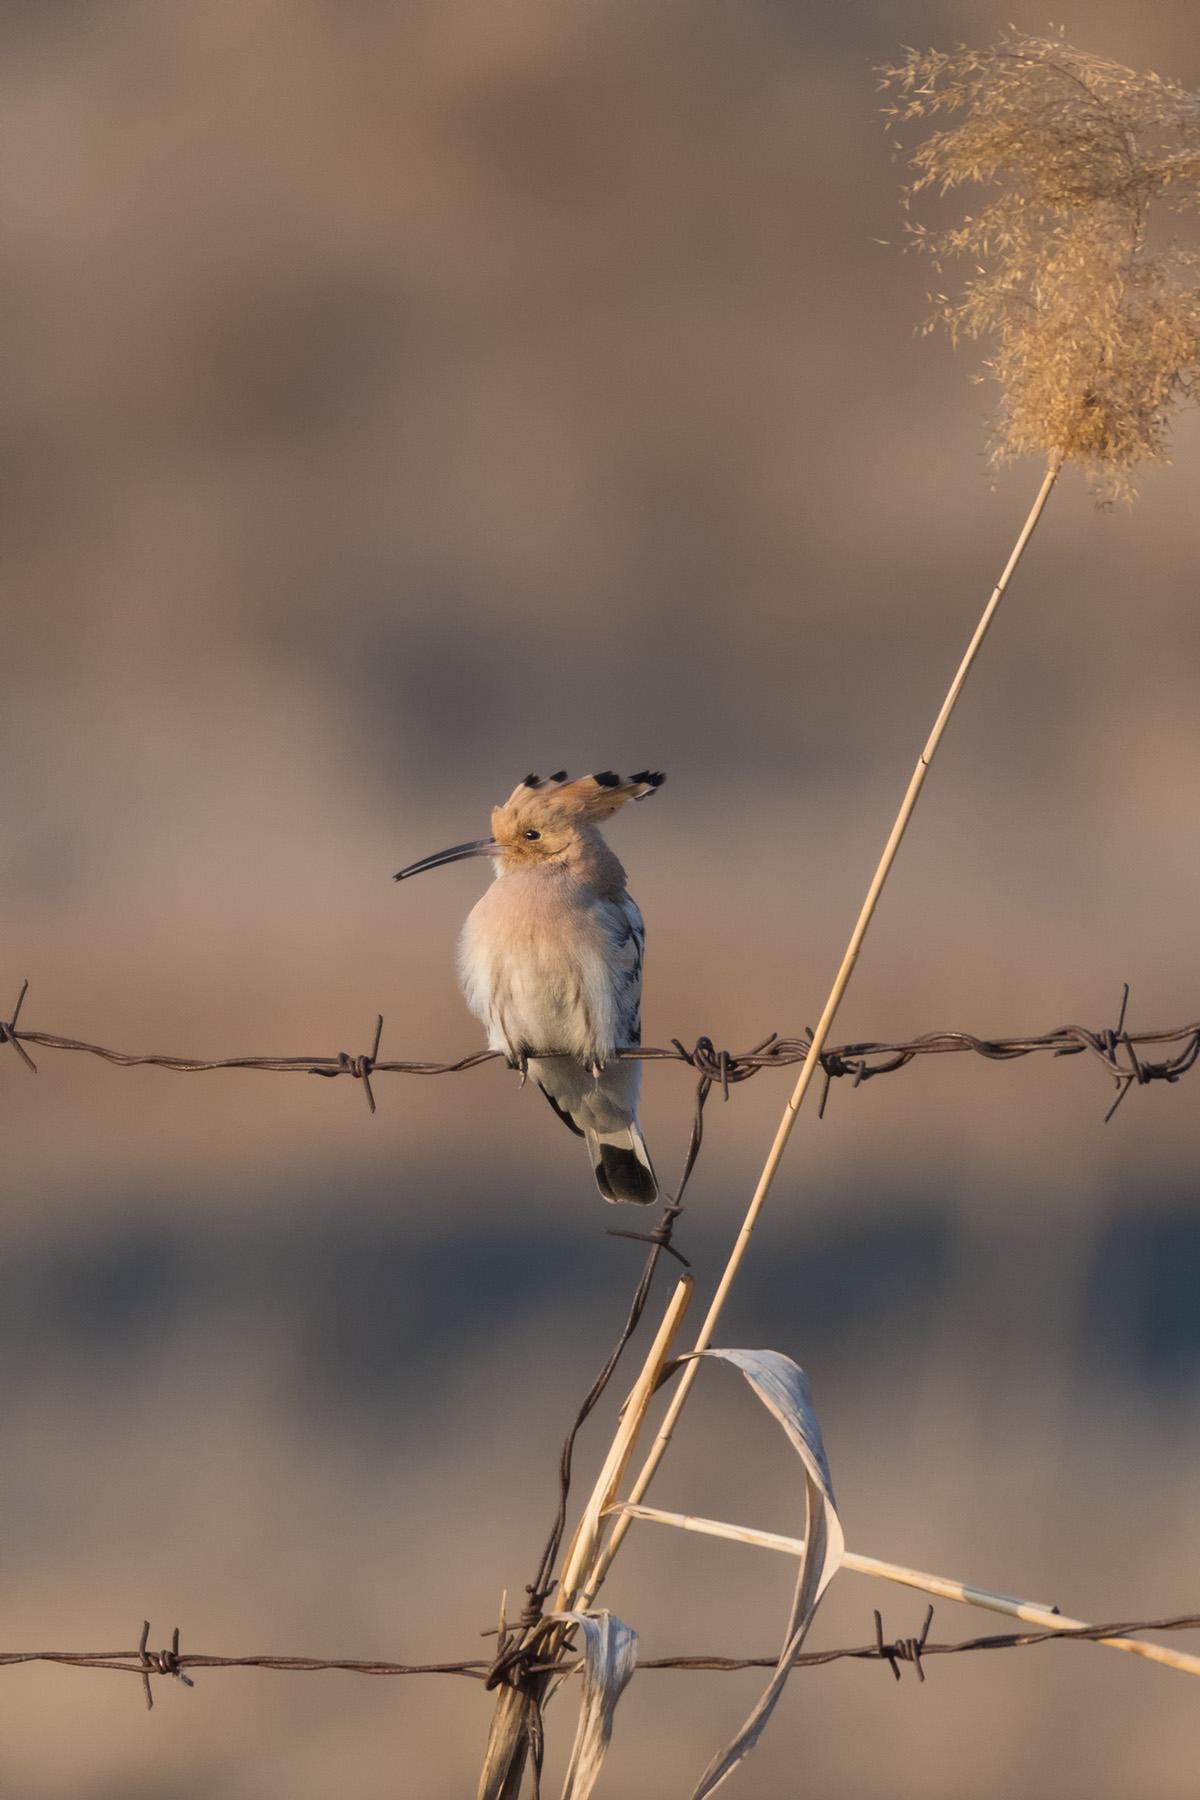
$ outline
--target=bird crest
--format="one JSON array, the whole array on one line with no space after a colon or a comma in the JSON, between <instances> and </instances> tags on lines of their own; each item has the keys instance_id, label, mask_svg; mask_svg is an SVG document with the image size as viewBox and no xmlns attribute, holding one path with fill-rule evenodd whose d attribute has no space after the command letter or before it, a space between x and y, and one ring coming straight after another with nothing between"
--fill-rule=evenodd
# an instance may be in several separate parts
<instances>
[{"instance_id":1,"label":"bird crest","mask_svg":"<svg viewBox=\"0 0 1200 1800\"><path fill-rule=\"evenodd\" d=\"M646 770L624 779L608 770L570 781L563 770L545 780L530 774L517 787L504 805L493 810L493 832L498 838L532 826L558 825L563 827L602 823L629 801L639 801L654 794L666 779L662 773Z\"/></svg>"},{"instance_id":2,"label":"bird crest","mask_svg":"<svg viewBox=\"0 0 1200 1800\"><path fill-rule=\"evenodd\" d=\"M492 838L458 845L412 864L395 875L398 880L457 861L484 855L497 859L498 874L516 868L548 863L569 864L580 878L597 880L605 891L615 883L618 893L623 883L623 872L595 828L630 800L641 800L656 792L666 778L662 773L646 770L625 779L607 770L569 782L564 770L544 781L535 775L526 776L503 805L492 809Z\"/></svg>"}]
</instances>

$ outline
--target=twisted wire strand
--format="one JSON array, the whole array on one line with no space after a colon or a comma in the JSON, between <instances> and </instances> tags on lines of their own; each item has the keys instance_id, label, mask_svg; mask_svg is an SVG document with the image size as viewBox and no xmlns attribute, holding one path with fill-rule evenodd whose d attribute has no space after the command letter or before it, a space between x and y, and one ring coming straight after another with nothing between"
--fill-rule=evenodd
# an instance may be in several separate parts
<instances>
[{"instance_id":1,"label":"twisted wire strand","mask_svg":"<svg viewBox=\"0 0 1200 1800\"><path fill-rule=\"evenodd\" d=\"M147 1625L138 1649L86 1651L0 1651L0 1668L40 1662L80 1669L100 1669L134 1674L146 1680L155 1675L184 1679L188 1671L255 1668L286 1673L333 1671L372 1676L453 1675L484 1682L492 1665L486 1659L417 1663L382 1660L265 1654L229 1656L180 1651L176 1630L172 1648L155 1652L146 1648ZM994 1634L947 1642L927 1641L932 1608L928 1609L923 1636L884 1642L880 1626L872 1643L799 1653L793 1660L792 1668L818 1667L841 1660L907 1662L919 1667L920 1658L1030 1647L1051 1642L1088 1642L1149 1632L1200 1630L1200 1613L1154 1619L1098 1624L1076 1629ZM678 1670L722 1673L777 1666L778 1656L732 1657L713 1653L638 1658L638 1671ZM563 1662L531 1662L530 1674L563 1673Z\"/></svg>"},{"instance_id":2,"label":"twisted wire strand","mask_svg":"<svg viewBox=\"0 0 1200 1800\"><path fill-rule=\"evenodd\" d=\"M895 1073L920 1057L968 1053L999 1063L1041 1054L1056 1058L1087 1054L1098 1060L1119 1090L1109 1117L1132 1086L1176 1082L1200 1061L1200 1021L1164 1029L1133 1032L1124 1029L1127 989L1117 1026L1094 1029L1069 1024L1046 1033L987 1039L964 1031L934 1031L903 1041L864 1040L826 1048L820 1059L825 1078L822 1112L831 1081L848 1077L855 1087L878 1076ZM24 984L10 1020L0 1020L0 1045L9 1043L32 1072L37 1070L26 1046L91 1055L119 1067L152 1066L185 1073L246 1069L277 1073L304 1073L329 1078L347 1075L362 1082L370 1111L376 1111L371 1077L382 1073L427 1076L463 1073L501 1058L500 1052L481 1050L452 1061L380 1059L383 1016L377 1017L372 1050L360 1054L250 1055L206 1059L165 1053L131 1053L59 1034L19 1028L18 1021L29 983ZM683 1062L728 1097L730 1088L768 1069L790 1067L805 1060L811 1035L781 1036L774 1033L748 1050L736 1053L717 1049L710 1038L702 1035L690 1050L677 1038L667 1046L623 1049L616 1054L626 1060ZM1167 1052L1155 1059L1144 1053L1154 1048ZM557 1052L537 1052L539 1060L550 1060Z\"/></svg>"}]
</instances>

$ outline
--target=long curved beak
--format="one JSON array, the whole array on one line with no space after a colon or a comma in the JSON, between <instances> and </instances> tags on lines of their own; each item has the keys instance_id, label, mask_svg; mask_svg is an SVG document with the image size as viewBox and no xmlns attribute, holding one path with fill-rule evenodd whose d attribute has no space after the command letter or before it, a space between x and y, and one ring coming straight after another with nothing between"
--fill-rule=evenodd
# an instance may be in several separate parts
<instances>
[{"instance_id":1,"label":"long curved beak","mask_svg":"<svg viewBox=\"0 0 1200 1800\"><path fill-rule=\"evenodd\" d=\"M436 867L473 857L504 854L504 846L491 839L463 844L425 858L403 869L393 877L398 881Z\"/></svg>"}]
</instances>

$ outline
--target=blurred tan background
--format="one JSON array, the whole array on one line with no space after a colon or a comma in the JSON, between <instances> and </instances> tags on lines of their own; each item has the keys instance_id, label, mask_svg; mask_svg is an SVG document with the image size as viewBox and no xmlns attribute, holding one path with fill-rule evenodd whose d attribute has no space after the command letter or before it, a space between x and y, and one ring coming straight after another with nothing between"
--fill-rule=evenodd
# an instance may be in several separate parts
<instances>
[{"instance_id":1,"label":"blurred tan background","mask_svg":"<svg viewBox=\"0 0 1200 1800\"><path fill-rule=\"evenodd\" d=\"M901 255L897 186L871 68L910 44L992 40L1010 5L752 0L308 0L8 0L0 11L4 563L0 1009L30 980L23 1024L129 1048L206 1055L362 1051L382 1010L385 1055L452 1057L479 1045L453 980L453 939L485 876L469 863L396 890L396 867L485 830L488 810L529 769L662 766L668 787L611 830L647 919L646 1041L707 1034L731 1049L815 1019L916 749L1040 478L1029 465L989 481L973 359L917 337L929 272ZM374 1120L351 1084L252 1073L181 1076L41 1052L36 1079L0 1051L4 1203L0 1211L0 1648L99 1648L182 1629L185 1649L419 1658L472 1656L544 1539L561 1430L613 1337L641 1252L612 1238L577 1144L500 1068L433 1082L380 1078ZM723 1328L725 1342L775 1346L810 1369L851 1546L1110 1619L1200 1608L1200 1278L1196 1082L1136 1092L1106 1128L1106 1079L1080 1060L1007 1067L925 1062L804 1119ZM1195 553L1200 431L1189 417L1132 510L1100 512L1074 476L1054 499L938 763L836 1034L846 1040L953 1027L993 1035L1114 1022L1124 980L1134 1028L1200 1017L1195 918L1200 855L1200 636ZM473 1792L491 1701L467 1683L239 1673L163 1685L152 1717L125 1678L36 1667L0 1671L0 1783L15 1800L444 1800ZM729 1787L747 1800L1191 1796L1200 1741L1189 1678L1093 1648L1054 1647L934 1664L925 1687L855 1664L795 1677L763 1745ZM763 1552L646 1532L632 1538L606 1594L652 1653L775 1649L793 1572ZM663 1504L798 1530L796 1470L739 1380L708 1371L654 1496ZM761 1677L646 1674L624 1700L603 1792L636 1800L682 1795L748 1709ZM786 1078L767 1075L713 1106L680 1241L711 1286L778 1117ZM1192 4L1060 6L1071 40L1200 86ZM918 1630L921 1600L843 1575L816 1622L814 1646ZM690 1080L666 1066L647 1076L646 1135L668 1180L686 1141ZM944 1604L935 1637L991 1630L988 1617ZM571 1738L563 1705L550 1765Z\"/></svg>"}]
</instances>

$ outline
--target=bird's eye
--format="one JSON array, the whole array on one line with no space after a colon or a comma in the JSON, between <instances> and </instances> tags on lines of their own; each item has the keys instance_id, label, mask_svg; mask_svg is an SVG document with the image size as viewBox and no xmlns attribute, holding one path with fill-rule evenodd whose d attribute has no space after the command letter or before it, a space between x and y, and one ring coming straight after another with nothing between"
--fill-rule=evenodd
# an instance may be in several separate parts
<instances>
[{"instance_id":1,"label":"bird's eye","mask_svg":"<svg viewBox=\"0 0 1200 1800\"><path fill-rule=\"evenodd\" d=\"M539 840L541 835L540 832L531 829L524 832L524 837L526 840L533 841Z\"/></svg>"}]
</instances>

